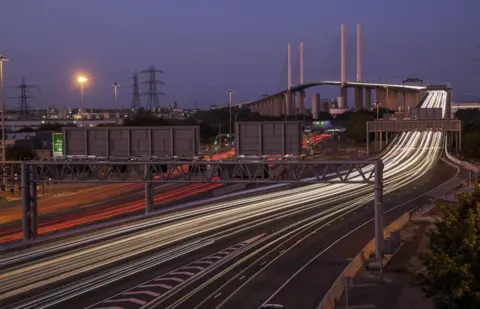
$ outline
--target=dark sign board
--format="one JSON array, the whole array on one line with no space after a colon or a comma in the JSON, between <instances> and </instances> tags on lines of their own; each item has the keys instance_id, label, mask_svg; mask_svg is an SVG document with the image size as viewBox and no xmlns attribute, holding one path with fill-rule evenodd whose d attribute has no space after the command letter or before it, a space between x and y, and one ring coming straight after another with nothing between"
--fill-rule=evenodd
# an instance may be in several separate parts
<instances>
[{"instance_id":1,"label":"dark sign board","mask_svg":"<svg viewBox=\"0 0 480 309\"><path fill-rule=\"evenodd\" d=\"M301 122L294 121L286 122L275 122L237 122L235 125L235 132L236 142L235 146L237 155L257 156L268 155L300 155L302 152L302 126Z\"/></svg>"},{"instance_id":2,"label":"dark sign board","mask_svg":"<svg viewBox=\"0 0 480 309\"><path fill-rule=\"evenodd\" d=\"M414 108L412 109L411 110L411 114L413 118L418 119L442 119L443 117L443 109L441 108Z\"/></svg>"},{"instance_id":3,"label":"dark sign board","mask_svg":"<svg viewBox=\"0 0 480 309\"><path fill-rule=\"evenodd\" d=\"M193 157L198 155L199 151L199 126L176 126L174 127L100 127L74 128L64 127L63 130L64 145L63 150L65 156L92 156L114 158L139 157Z\"/></svg>"}]
</instances>

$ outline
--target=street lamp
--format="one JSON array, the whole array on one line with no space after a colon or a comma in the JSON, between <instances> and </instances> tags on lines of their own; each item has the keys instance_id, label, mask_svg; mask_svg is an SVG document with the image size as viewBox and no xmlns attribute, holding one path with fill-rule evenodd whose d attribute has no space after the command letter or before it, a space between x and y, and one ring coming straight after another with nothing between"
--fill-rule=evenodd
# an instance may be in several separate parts
<instances>
[{"instance_id":1,"label":"street lamp","mask_svg":"<svg viewBox=\"0 0 480 309\"><path fill-rule=\"evenodd\" d=\"M4 90L3 69L3 62L9 60L2 54L0 54L0 107L2 111L1 118L1 122L2 130L1 128L2 140L2 161L6 161L6 147L5 142L6 138L5 133L5 113L4 94ZM3 187L5 191L6 181L6 175L5 164L3 164Z\"/></svg>"},{"instance_id":2,"label":"street lamp","mask_svg":"<svg viewBox=\"0 0 480 309\"><path fill-rule=\"evenodd\" d=\"M379 108L381 103L380 102L376 102L375 105L376 105L377 119L378 121L379 119Z\"/></svg>"},{"instance_id":3,"label":"street lamp","mask_svg":"<svg viewBox=\"0 0 480 309\"><path fill-rule=\"evenodd\" d=\"M79 76L77 77L77 81L81 86L81 96L82 100L81 104L82 114L82 126L85 126L84 119L84 115L85 111L84 108L84 84L89 80L84 76Z\"/></svg>"},{"instance_id":4,"label":"street lamp","mask_svg":"<svg viewBox=\"0 0 480 309\"><path fill-rule=\"evenodd\" d=\"M229 134L229 138L231 138L232 132L231 133L232 129L232 90L229 89L228 91L229 101ZM231 141L228 142L231 144Z\"/></svg>"},{"instance_id":5,"label":"street lamp","mask_svg":"<svg viewBox=\"0 0 480 309\"><path fill-rule=\"evenodd\" d=\"M118 120L119 116L118 103L117 89L119 85L117 82L115 82L113 83L114 91L114 99L116 110L116 124L118 127Z\"/></svg>"}]
</instances>

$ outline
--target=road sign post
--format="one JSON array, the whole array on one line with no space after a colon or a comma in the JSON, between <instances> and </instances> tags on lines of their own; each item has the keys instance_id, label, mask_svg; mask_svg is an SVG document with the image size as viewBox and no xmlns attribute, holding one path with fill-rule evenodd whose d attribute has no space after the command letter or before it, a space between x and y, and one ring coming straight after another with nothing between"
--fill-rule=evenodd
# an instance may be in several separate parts
<instances>
[{"instance_id":1,"label":"road sign post","mask_svg":"<svg viewBox=\"0 0 480 309\"><path fill-rule=\"evenodd\" d=\"M383 220L383 162L380 160L376 160L374 165L375 181L375 187L374 208L375 230L375 245L376 243L375 251L375 255L376 261L380 262L380 270L382 270L383 256L383 231L384 227Z\"/></svg>"}]
</instances>

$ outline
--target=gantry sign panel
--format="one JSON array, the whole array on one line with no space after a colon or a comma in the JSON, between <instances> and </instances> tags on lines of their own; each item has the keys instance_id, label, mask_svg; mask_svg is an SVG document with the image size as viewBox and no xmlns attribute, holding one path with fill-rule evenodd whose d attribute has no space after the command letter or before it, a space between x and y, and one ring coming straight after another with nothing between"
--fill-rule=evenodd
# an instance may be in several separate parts
<instances>
[{"instance_id":1,"label":"gantry sign panel","mask_svg":"<svg viewBox=\"0 0 480 309\"><path fill-rule=\"evenodd\" d=\"M298 121L291 121L283 122L237 122L235 125L235 135L236 139L235 143L236 155L254 156L275 155L300 155L302 152L302 124Z\"/></svg>"},{"instance_id":2,"label":"gantry sign panel","mask_svg":"<svg viewBox=\"0 0 480 309\"><path fill-rule=\"evenodd\" d=\"M199 154L200 141L199 126L157 127L97 127L63 128L63 136L64 140L63 155L67 157L85 157L89 156L111 158L148 157L187 157L192 158Z\"/></svg>"},{"instance_id":3,"label":"gantry sign panel","mask_svg":"<svg viewBox=\"0 0 480 309\"><path fill-rule=\"evenodd\" d=\"M367 132L398 132L421 131L432 131L455 132L459 132L461 129L461 124L460 120L456 120L444 119L442 120L433 119L429 120L391 120L371 121L367 122Z\"/></svg>"}]
</instances>

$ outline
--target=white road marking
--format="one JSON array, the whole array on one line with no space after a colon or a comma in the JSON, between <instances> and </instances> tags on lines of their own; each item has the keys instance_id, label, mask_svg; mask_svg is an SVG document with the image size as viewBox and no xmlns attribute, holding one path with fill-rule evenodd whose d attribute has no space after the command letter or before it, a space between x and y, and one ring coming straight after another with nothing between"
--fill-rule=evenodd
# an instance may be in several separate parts
<instances>
[{"instance_id":1,"label":"white road marking","mask_svg":"<svg viewBox=\"0 0 480 309\"><path fill-rule=\"evenodd\" d=\"M157 278L152 281L175 281L180 283L184 282L184 279L173 277L164 277L160 278Z\"/></svg>"},{"instance_id":2,"label":"white road marking","mask_svg":"<svg viewBox=\"0 0 480 309\"><path fill-rule=\"evenodd\" d=\"M218 294L214 296L214 299L218 298L222 293L218 293Z\"/></svg>"},{"instance_id":3,"label":"white road marking","mask_svg":"<svg viewBox=\"0 0 480 309\"><path fill-rule=\"evenodd\" d=\"M154 297L158 297L160 294L160 293L144 290L146 291L136 291L126 292L121 295L133 295L144 294L149 295Z\"/></svg>"},{"instance_id":4,"label":"white road marking","mask_svg":"<svg viewBox=\"0 0 480 309\"><path fill-rule=\"evenodd\" d=\"M113 299L104 301L105 303L122 302L128 302L135 303L140 305L144 305L148 302L135 298L125 298L123 299Z\"/></svg>"},{"instance_id":5,"label":"white road marking","mask_svg":"<svg viewBox=\"0 0 480 309\"><path fill-rule=\"evenodd\" d=\"M173 272L168 274L173 275L182 275L193 276L194 274L195 273L187 272Z\"/></svg>"},{"instance_id":6,"label":"white road marking","mask_svg":"<svg viewBox=\"0 0 480 309\"><path fill-rule=\"evenodd\" d=\"M172 288L172 286L171 285L163 284L147 284L140 286L144 288L151 287L158 287L166 289L168 289L168 290Z\"/></svg>"},{"instance_id":7,"label":"white road marking","mask_svg":"<svg viewBox=\"0 0 480 309\"><path fill-rule=\"evenodd\" d=\"M196 269L201 271L201 270L205 269L205 267L197 266L184 266L186 267L182 267L182 269Z\"/></svg>"}]
</instances>

